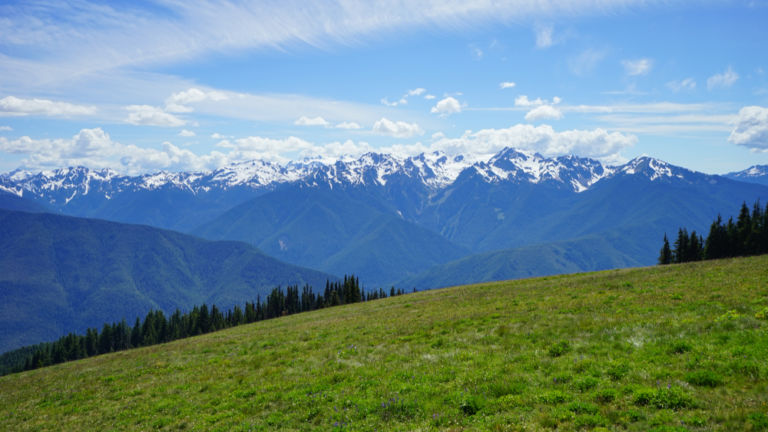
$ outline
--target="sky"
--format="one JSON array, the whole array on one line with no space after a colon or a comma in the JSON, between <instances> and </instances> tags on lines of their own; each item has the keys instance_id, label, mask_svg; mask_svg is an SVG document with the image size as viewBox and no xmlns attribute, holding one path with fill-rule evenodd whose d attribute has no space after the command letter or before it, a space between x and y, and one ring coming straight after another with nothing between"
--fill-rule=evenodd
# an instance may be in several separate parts
<instances>
[{"instance_id":1,"label":"sky","mask_svg":"<svg viewBox=\"0 0 768 432\"><path fill-rule=\"evenodd\" d=\"M572 0L549 2L535 0L359 1L353 0L295 1L291 0L231 1L38 1L0 2L0 173L20 169L36 171L79 165L131 174L160 171L206 171L244 160L261 159L282 163L305 158L332 160L373 151L405 156L434 151L485 158L507 146L537 152L548 157L572 154L618 165L643 154L702 172L721 174L768 162L768 1Z\"/></svg>"}]
</instances>

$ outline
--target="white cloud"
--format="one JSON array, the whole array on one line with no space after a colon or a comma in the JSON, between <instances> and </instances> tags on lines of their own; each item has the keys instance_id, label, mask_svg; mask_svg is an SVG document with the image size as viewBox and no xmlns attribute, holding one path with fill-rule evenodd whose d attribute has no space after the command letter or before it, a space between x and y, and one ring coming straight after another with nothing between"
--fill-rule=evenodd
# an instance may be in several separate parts
<instances>
[{"instance_id":1,"label":"white cloud","mask_svg":"<svg viewBox=\"0 0 768 432\"><path fill-rule=\"evenodd\" d=\"M675 92L684 91L688 91L696 89L696 81L692 78L689 77L679 81L672 81L667 83L667 87L668 87Z\"/></svg>"},{"instance_id":2,"label":"white cloud","mask_svg":"<svg viewBox=\"0 0 768 432\"><path fill-rule=\"evenodd\" d=\"M602 60L605 56L605 52L594 49L587 49L579 54L570 58L568 61L569 68L574 75L586 75L592 72Z\"/></svg>"},{"instance_id":3,"label":"white cloud","mask_svg":"<svg viewBox=\"0 0 768 432\"><path fill-rule=\"evenodd\" d=\"M424 133L420 126L415 123L409 123L402 121L392 121L386 118L382 118L375 122L372 129L374 133L400 138L408 138L417 135L421 135Z\"/></svg>"},{"instance_id":4,"label":"white cloud","mask_svg":"<svg viewBox=\"0 0 768 432\"><path fill-rule=\"evenodd\" d=\"M407 91L396 101L390 102L387 97L382 98L380 101L383 105L393 107L400 105L404 105L408 103L408 99L413 96L419 96L425 93L427 89L421 88L416 88ZM425 99L432 99L431 95L425 95Z\"/></svg>"},{"instance_id":5,"label":"white cloud","mask_svg":"<svg viewBox=\"0 0 768 432\"><path fill-rule=\"evenodd\" d=\"M217 132L215 132L210 135L210 138L215 139L223 140L233 138L232 136L229 136L221 134Z\"/></svg>"},{"instance_id":6,"label":"white cloud","mask_svg":"<svg viewBox=\"0 0 768 432\"><path fill-rule=\"evenodd\" d=\"M362 126L355 122L343 122L336 124L334 127L338 129L354 130L363 128L362 127Z\"/></svg>"},{"instance_id":7,"label":"white cloud","mask_svg":"<svg viewBox=\"0 0 768 432\"><path fill-rule=\"evenodd\" d=\"M428 94L423 97L427 100L432 100L436 98L436 96L431 94Z\"/></svg>"},{"instance_id":8,"label":"white cloud","mask_svg":"<svg viewBox=\"0 0 768 432\"><path fill-rule=\"evenodd\" d=\"M500 89L504 89L513 88L517 85L516 84L515 82L501 82L499 85Z\"/></svg>"},{"instance_id":9,"label":"white cloud","mask_svg":"<svg viewBox=\"0 0 768 432\"><path fill-rule=\"evenodd\" d=\"M534 100L530 100L527 95L521 95L515 98L514 105L517 107L535 107L545 105L555 105L561 103L561 98L554 96L551 102L544 99L538 98Z\"/></svg>"},{"instance_id":10,"label":"white cloud","mask_svg":"<svg viewBox=\"0 0 768 432\"><path fill-rule=\"evenodd\" d=\"M536 38L536 44L537 48L547 48L553 45L553 25L540 25L535 28Z\"/></svg>"},{"instance_id":11,"label":"white cloud","mask_svg":"<svg viewBox=\"0 0 768 432\"><path fill-rule=\"evenodd\" d=\"M143 148L114 141L101 129L84 129L70 139L33 139L27 136L12 140L0 136L0 152L24 155L23 166L28 169L43 169L81 165L96 168L109 167L128 174L135 174L160 170L179 171L194 171L211 170L236 162L258 159L283 163L305 157L318 157L327 162L345 156L356 156L371 151L387 152L403 157L428 151L441 150L451 154L461 153L473 158L488 157L505 147L514 147L536 151L549 156L571 154L598 158L605 161L617 159L621 150L635 144L635 136L599 129L556 132L548 125L535 126L519 124L505 129L485 129L474 133L467 131L459 138L449 138L441 133L433 134L429 146L419 142L398 144L375 148L364 142L343 141L320 144L293 137L278 139L254 136L237 139L224 139L217 144L218 149L205 154L197 154L188 149L182 149L169 142L162 143L159 148ZM405 137L423 133L418 125L392 121L382 118L373 129L390 136Z\"/></svg>"},{"instance_id":12,"label":"white cloud","mask_svg":"<svg viewBox=\"0 0 768 432\"><path fill-rule=\"evenodd\" d=\"M15 140L9 140L0 136L0 151L24 155L23 166L29 169L59 168L63 166L86 166L94 168L112 168L131 174L163 169L174 170L193 170L212 169L226 163L226 158L221 152L212 152L206 155L199 156L188 150L181 149L168 142L162 144L162 149L143 148L132 145L126 145L113 141L108 134L99 128L82 130L69 139L44 139L38 140L25 136Z\"/></svg>"},{"instance_id":13,"label":"white cloud","mask_svg":"<svg viewBox=\"0 0 768 432\"><path fill-rule=\"evenodd\" d=\"M398 101L392 102L389 101L388 98L385 97L380 100L380 101L382 105L393 107L397 106L399 103Z\"/></svg>"},{"instance_id":14,"label":"white cloud","mask_svg":"<svg viewBox=\"0 0 768 432\"><path fill-rule=\"evenodd\" d=\"M549 119L556 120L562 119L563 115L561 111L555 107L551 105L542 105L534 108L528 112L525 116L525 120L531 122Z\"/></svg>"},{"instance_id":15,"label":"white cloud","mask_svg":"<svg viewBox=\"0 0 768 432\"><path fill-rule=\"evenodd\" d=\"M547 156L552 156L572 154L604 160L616 160L622 150L632 146L638 141L634 135L627 135L617 132L609 132L603 129L585 130L571 130L558 132L548 125L537 126L522 124L518 124L505 129L486 129L473 133L469 131L459 138L444 138L432 144L431 148L445 151L450 154L467 154L479 157L488 157L507 147L511 147L535 151Z\"/></svg>"},{"instance_id":16,"label":"white cloud","mask_svg":"<svg viewBox=\"0 0 768 432\"><path fill-rule=\"evenodd\" d=\"M707 79L707 85L708 91L719 87L726 88L731 86L739 79L739 75L729 66L725 72L718 74L712 76Z\"/></svg>"},{"instance_id":17,"label":"white cloud","mask_svg":"<svg viewBox=\"0 0 768 432\"><path fill-rule=\"evenodd\" d=\"M12 131L13 129L12 127L8 126L0 126L0 131Z\"/></svg>"},{"instance_id":18,"label":"white cloud","mask_svg":"<svg viewBox=\"0 0 768 432\"><path fill-rule=\"evenodd\" d=\"M24 99L11 96L6 96L0 100L0 116L25 116L30 115L67 117L74 116L91 115L96 113L96 108L91 106L77 105L65 102L59 102L43 99Z\"/></svg>"},{"instance_id":19,"label":"white cloud","mask_svg":"<svg viewBox=\"0 0 768 432\"><path fill-rule=\"evenodd\" d=\"M458 100L454 98L449 96L439 101L430 111L431 113L435 114L439 114L445 116L461 112L461 105Z\"/></svg>"},{"instance_id":20,"label":"white cloud","mask_svg":"<svg viewBox=\"0 0 768 432\"><path fill-rule=\"evenodd\" d=\"M540 97L535 100L530 100L527 95L521 95L516 98L515 97L514 106L526 107L543 105L545 103Z\"/></svg>"},{"instance_id":21,"label":"white cloud","mask_svg":"<svg viewBox=\"0 0 768 432\"><path fill-rule=\"evenodd\" d=\"M327 127L331 124L321 116L309 118L311 117L302 116L294 122L295 125L306 126L320 126Z\"/></svg>"},{"instance_id":22,"label":"white cloud","mask_svg":"<svg viewBox=\"0 0 768 432\"><path fill-rule=\"evenodd\" d=\"M130 105L125 108L130 112L125 122L135 125L174 127L184 126L187 122L174 115L159 108L147 105Z\"/></svg>"},{"instance_id":23,"label":"white cloud","mask_svg":"<svg viewBox=\"0 0 768 432\"><path fill-rule=\"evenodd\" d=\"M182 129L178 134L179 136L184 137L192 137L196 136L195 132L190 130L184 129Z\"/></svg>"},{"instance_id":24,"label":"white cloud","mask_svg":"<svg viewBox=\"0 0 768 432\"><path fill-rule=\"evenodd\" d=\"M230 141L225 140L217 144L218 147L228 149L226 156L229 161L233 162L257 159L285 163L291 160L306 158L318 158L327 162L334 161L344 156L356 156L375 150L367 143L348 140L341 142L332 142L321 145L292 136L284 139L277 139L255 136L251 136Z\"/></svg>"},{"instance_id":25,"label":"white cloud","mask_svg":"<svg viewBox=\"0 0 768 432\"><path fill-rule=\"evenodd\" d=\"M213 101L217 102L226 100L229 98L226 93L218 91L207 91L196 88L190 88L187 90L172 94L166 101L165 111L176 113L183 113L192 112L194 109L187 105L208 101Z\"/></svg>"},{"instance_id":26,"label":"white cloud","mask_svg":"<svg viewBox=\"0 0 768 432\"><path fill-rule=\"evenodd\" d=\"M630 60L623 60L621 63L623 66L627 75L634 76L645 75L649 73L653 66L653 59L643 58L642 59Z\"/></svg>"},{"instance_id":27,"label":"white cloud","mask_svg":"<svg viewBox=\"0 0 768 432\"><path fill-rule=\"evenodd\" d=\"M749 148L756 151L768 152L768 108L757 106L748 106L742 108L739 112L737 117L736 124L728 139L731 143Z\"/></svg>"}]
</instances>

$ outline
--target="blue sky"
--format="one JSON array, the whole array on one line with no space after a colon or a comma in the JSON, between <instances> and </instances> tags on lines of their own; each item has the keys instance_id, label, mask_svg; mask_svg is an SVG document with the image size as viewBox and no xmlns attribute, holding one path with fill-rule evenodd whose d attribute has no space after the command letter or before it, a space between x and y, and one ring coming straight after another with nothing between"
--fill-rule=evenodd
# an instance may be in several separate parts
<instances>
[{"instance_id":1,"label":"blue sky","mask_svg":"<svg viewBox=\"0 0 768 432\"><path fill-rule=\"evenodd\" d=\"M488 1L324 1L188 2L166 0L137 2L3 2L0 13L0 173L21 167L32 171L74 165L113 168L126 174L162 170L208 170L233 162L257 158L281 162L304 157L336 158L375 150L403 155L438 150L483 158L508 145L549 155L576 154L615 164L643 154L700 171L719 174L768 162L768 3L763 1L711 1L571 0L544 2L530 0Z\"/></svg>"}]
</instances>

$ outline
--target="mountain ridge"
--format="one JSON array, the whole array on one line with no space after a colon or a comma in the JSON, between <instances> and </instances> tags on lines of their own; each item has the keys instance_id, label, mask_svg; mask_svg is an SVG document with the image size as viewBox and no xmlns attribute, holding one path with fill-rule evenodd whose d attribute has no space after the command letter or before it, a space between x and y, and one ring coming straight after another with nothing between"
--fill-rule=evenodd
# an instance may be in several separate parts
<instances>
[{"instance_id":1,"label":"mountain ridge","mask_svg":"<svg viewBox=\"0 0 768 432\"><path fill-rule=\"evenodd\" d=\"M308 283L318 289L327 279L336 280L335 276L313 270L300 268L269 257L246 243L231 241L209 241L184 234L143 225L130 225L101 220L78 218L53 214L0 210L0 311L0 351L57 338L71 331L83 331L87 328L123 319L130 321L154 308L171 314L175 308L186 309L205 303L226 307L265 296L276 286Z\"/></svg>"}]
</instances>

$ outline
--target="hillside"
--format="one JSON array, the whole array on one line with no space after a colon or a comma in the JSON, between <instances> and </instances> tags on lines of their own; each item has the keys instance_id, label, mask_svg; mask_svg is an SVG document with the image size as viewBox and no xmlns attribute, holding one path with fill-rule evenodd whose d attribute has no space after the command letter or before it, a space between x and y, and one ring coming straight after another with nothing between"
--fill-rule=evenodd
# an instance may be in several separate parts
<instances>
[{"instance_id":1,"label":"hillside","mask_svg":"<svg viewBox=\"0 0 768 432\"><path fill-rule=\"evenodd\" d=\"M768 256L658 267L609 271L448 288L285 317L162 345L98 357L0 378L0 430L137 430L160 429L223 430L567 430L598 428L645 431L766 430L767 426L768 379Z\"/></svg>"},{"instance_id":2,"label":"hillside","mask_svg":"<svg viewBox=\"0 0 768 432\"><path fill-rule=\"evenodd\" d=\"M142 317L151 309L159 309L168 313L177 308L184 310L203 303L229 306L264 296L277 285L309 283L316 287L322 286L330 275L280 262L263 254L251 246L240 242L213 242L170 231L144 226L62 216L0 210L0 352L26 345L55 339L71 331L83 332L87 327L95 327L124 318L130 323L138 316Z\"/></svg>"},{"instance_id":3,"label":"hillside","mask_svg":"<svg viewBox=\"0 0 768 432\"><path fill-rule=\"evenodd\" d=\"M643 264L633 256L642 255L645 251L639 250L633 255L627 254L628 245L624 242L626 236L613 234L602 237L589 237L568 241L533 245L512 249L476 254L441 265L435 266L421 273L397 282L396 286L409 290L413 288L422 289L444 287L453 285L496 281L588 271L592 271L639 266ZM650 246L656 247L656 242Z\"/></svg>"},{"instance_id":4,"label":"hillside","mask_svg":"<svg viewBox=\"0 0 768 432\"><path fill-rule=\"evenodd\" d=\"M370 287L388 287L403 277L416 274L424 269L458 259L469 251L452 243L440 235L401 218L374 202L369 193L355 188L341 188L285 186L233 208L217 219L197 229L194 233L205 238L226 240L237 239L251 243L269 255L288 262L336 274L345 272L344 268L351 269Z\"/></svg>"},{"instance_id":5,"label":"hillside","mask_svg":"<svg viewBox=\"0 0 768 432\"><path fill-rule=\"evenodd\" d=\"M45 212L49 210L43 205L29 199L23 198L9 192L0 189L0 209L16 211L37 212Z\"/></svg>"}]
</instances>

